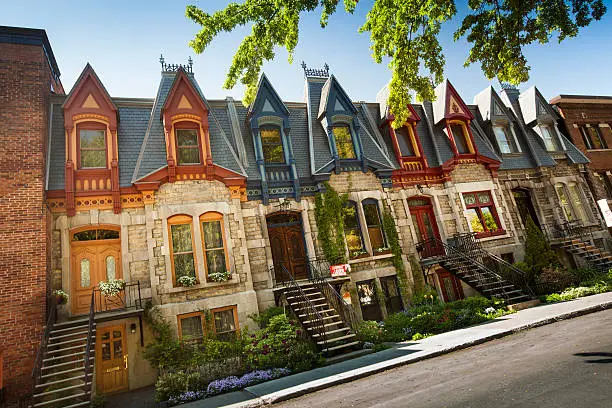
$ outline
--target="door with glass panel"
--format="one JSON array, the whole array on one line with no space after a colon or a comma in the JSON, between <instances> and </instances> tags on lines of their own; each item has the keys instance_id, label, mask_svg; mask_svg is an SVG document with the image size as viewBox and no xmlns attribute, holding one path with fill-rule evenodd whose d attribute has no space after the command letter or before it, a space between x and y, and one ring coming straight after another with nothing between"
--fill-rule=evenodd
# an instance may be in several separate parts
<instances>
[{"instance_id":1,"label":"door with glass panel","mask_svg":"<svg viewBox=\"0 0 612 408\"><path fill-rule=\"evenodd\" d=\"M443 248L440 242L440 236L433 210L430 200L424 196L408 199L409 209L419 244L422 249L421 255L425 258L443 254Z\"/></svg>"},{"instance_id":2,"label":"door with glass panel","mask_svg":"<svg viewBox=\"0 0 612 408\"><path fill-rule=\"evenodd\" d=\"M128 386L128 357L124 324L118 326L106 327L97 329L97 336L96 365L96 384L98 393L107 394L127 390Z\"/></svg>"},{"instance_id":3,"label":"door with glass panel","mask_svg":"<svg viewBox=\"0 0 612 408\"><path fill-rule=\"evenodd\" d=\"M92 291L100 282L112 279L122 279L121 258L119 232L115 230L98 229L77 232L72 234L71 251L71 310L73 315L89 313ZM120 292L117 296L108 297L96 296L96 310L109 310L124 307L124 293Z\"/></svg>"}]
</instances>

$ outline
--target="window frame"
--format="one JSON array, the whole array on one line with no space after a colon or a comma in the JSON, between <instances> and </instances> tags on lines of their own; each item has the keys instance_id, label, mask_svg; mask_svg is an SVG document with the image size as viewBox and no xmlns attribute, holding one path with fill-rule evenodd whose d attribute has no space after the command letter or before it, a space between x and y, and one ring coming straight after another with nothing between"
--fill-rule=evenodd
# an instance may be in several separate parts
<instances>
[{"instance_id":1,"label":"window frame","mask_svg":"<svg viewBox=\"0 0 612 408\"><path fill-rule=\"evenodd\" d=\"M590 213L587 208L583 190L579 183L574 181L570 181L566 185L568 196L570 203L573 208L576 219L586 225L591 223L591 218ZM572 187L574 189L572 192Z\"/></svg>"},{"instance_id":2,"label":"window frame","mask_svg":"<svg viewBox=\"0 0 612 408\"><path fill-rule=\"evenodd\" d=\"M507 234L502 224L497 210L497 206L493 198L493 194L491 190L481 190L479 191L470 191L461 193L466 212L471 209L475 209L479 220L484 230L483 232L476 232L476 238L482 238ZM481 208L485 207L490 207L490 211L496 224L498 229L494 231L490 231L487 226ZM480 193L487 193L490 199L490 204L483 204L479 202L478 197ZM465 195L474 195L477 201L473 204L468 204L465 199ZM466 218L468 221L468 225L471 229L470 221L466 213Z\"/></svg>"},{"instance_id":3,"label":"window frame","mask_svg":"<svg viewBox=\"0 0 612 408\"><path fill-rule=\"evenodd\" d=\"M567 222L574 222L578 219L571 201L572 201L567 188L566 184L561 182L554 183L555 192L559 200L560 207L563 212L564 217ZM559 192L561 190L566 199L566 205L564 205L563 201Z\"/></svg>"},{"instance_id":4,"label":"window frame","mask_svg":"<svg viewBox=\"0 0 612 408\"><path fill-rule=\"evenodd\" d=\"M180 287L177 282L177 279L175 267L175 255L186 254L190 252L183 252L175 254L172 237L172 225L190 225L192 247L191 253L193 257L194 267L194 276L196 280L196 284L200 283L198 271L196 248L194 232L193 217L188 215L180 214L171 216L167 219L169 252L171 265L173 287Z\"/></svg>"},{"instance_id":5,"label":"window frame","mask_svg":"<svg viewBox=\"0 0 612 408\"><path fill-rule=\"evenodd\" d=\"M393 129L394 134L400 155L401 159L402 158L412 159L421 157L418 144L416 138L416 134L413 127L413 123L405 122L401 128L397 129ZM404 141L412 147L412 155L405 155L402 149L400 141L400 137L401 133L397 132L402 129L407 128L407 140ZM405 140L406 138L401 137Z\"/></svg>"},{"instance_id":6,"label":"window frame","mask_svg":"<svg viewBox=\"0 0 612 408\"><path fill-rule=\"evenodd\" d=\"M283 132L280 126L273 124L264 124L259 127L259 138L260 140L262 157L265 165L279 165L288 164L285 156L285 148L283 138ZM280 145L281 149L282 161L268 161L266 158L264 146L268 145L271 146L276 146ZM279 143L264 143L264 139L262 135L262 130L265 131L274 130L278 130L279 139Z\"/></svg>"},{"instance_id":7,"label":"window frame","mask_svg":"<svg viewBox=\"0 0 612 408\"><path fill-rule=\"evenodd\" d=\"M198 219L200 224L200 228L202 243L202 247L204 267L206 279L208 280L208 273L207 252L222 249L218 248L207 249L205 239L204 233L204 229L202 224L206 222L212 222L219 221L222 236L224 256L225 262L226 271L231 271L229 260L229 256L227 246L227 241L225 228L224 217L222 213L212 211L201 214ZM231 273L229 279L233 279Z\"/></svg>"},{"instance_id":8,"label":"window frame","mask_svg":"<svg viewBox=\"0 0 612 408\"><path fill-rule=\"evenodd\" d=\"M579 130L582 136L583 140L585 144L586 150L609 150L608 146L598 124L584 124L579 126ZM600 147L596 147L594 141L594 137L596 137L598 141ZM595 135L591 134L590 129L594 129Z\"/></svg>"},{"instance_id":9,"label":"window frame","mask_svg":"<svg viewBox=\"0 0 612 408\"><path fill-rule=\"evenodd\" d=\"M460 156L464 156L476 154L473 146L469 131L468 126L464 121L460 120L448 120L447 123L447 131L452 137L453 142L456 153ZM459 126L461 129L461 136L466 148L467 152L460 152L457 143L457 136L453 130L453 126Z\"/></svg>"},{"instance_id":10,"label":"window frame","mask_svg":"<svg viewBox=\"0 0 612 408\"><path fill-rule=\"evenodd\" d=\"M108 148L108 140L107 126L104 124L96 122L86 122L77 124L76 128L77 138L77 166L78 170L95 170L108 169L108 159L109 155ZM104 146L103 148L81 148L81 130L89 131L103 131ZM82 150L84 149L87 151L104 151L104 166L96 167L83 167L82 162Z\"/></svg>"},{"instance_id":11,"label":"window frame","mask_svg":"<svg viewBox=\"0 0 612 408\"><path fill-rule=\"evenodd\" d=\"M372 256L386 253L390 250L380 251L377 252L377 249L389 247L388 241L384 231L382 216L379 205L379 201L373 198L366 198L360 201L361 207L363 211L365 223L365 227L367 231L368 237L370 241L370 247L372 251ZM379 224L375 225L369 225L366 215L365 208L366 205L375 205L377 215ZM379 230L382 237L383 247L375 249L372 244L372 240L370 232L370 228L376 228Z\"/></svg>"},{"instance_id":12,"label":"window frame","mask_svg":"<svg viewBox=\"0 0 612 408\"><path fill-rule=\"evenodd\" d=\"M544 144L544 146L547 152L551 152L560 151L561 147L559 138L555 129L554 125L550 123L538 123L538 127L540 130L540 136ZM546 128L549 133L551 142L553 147L552 151L547 144L547 140L544 135Z\"/></svg>"},{"instance_id":13,"label":"window frame","mask_svg":"<svg viewBox=\"0 0 612 408\"><path fill-rule=\"evenodd\" d=\"M344 238L347 251L348 251L349 259L357 259L368 255L364 240L361 222L359 214L359 202L352 200L347 200L346 207L352 206L355 212L354 217L355 217L356 225L355 227L347 228L346 223L344 221L343 229ZM347 230L353 231L353 230L357 231L361 244L361 252L366 252L353 256L352 254L358 251L351 251L348 244L347 235ZM347 214L343 214L343 221L347 220L346 219Z\"/></svg>"},{"instance_id":14,"label":"window frame","mask_svg":"<svg viewBox=\"0 0 612 408\"><path fill-rule=\"evenodd\" d=\"M492 128L495 139L498 147L501 154L509 154L518 153L519 151L516 139L515 138L512 122L498 121L492 122ZM500 143L498 135L495 130L497 128L501 128L505 136L507 145L509 150L508 152L504 152Z\"/></svg>"},{"instance_id":15,"label":"window frame","mask_svg":"<svg viewBox=\"0 0 612 408\"><path fill-rule=\"evenodd\" d=\"M216 337L220 335L224 335L228 333L234 333L235 335L239 334L240 330L238 315L237 309L237 305L229 305L231 306L226 306L213 309L210 310L211 315L212 319L212 329ZM235 330L226 332L218 333L217 331L215 317L215 313L223 312L228 310L232 310L233 314Z\"/></svg>"},{"instance_id":16,"label":"window frame","mask_svg":"<svg viewBox=\"0 0 612 408\"><path fill-rule=\"evenodd\" d=\"M204 164L203 149L201 138L200 127L198 123L192 122L186 121L188 122L179 122L174 124L174 138L176 158L176 165L181 167L186 166L198 166ZM189 130L197 132L196 133L197 146L181 147L179 145L179 132L182 131L189 131ZM194 149L198 148L198 158L199 162L195 163L180 163L179 149Z\"/></svg>"},{"instance_id":17,"label":"window frame","mask_svg":"<svg viewBox=\"0 0 612 408\"><path fill-rule=\"evenodd\" d=\"M177 328L179 340L183 340L182 325L182 320L188 318L196 317L196 316L200 317L200 321L202 328L202 337L198 339L198 338L191 339L187 340L188 342L201 343L203 339L207 333L204 313L201 311L196 311L194 312L186 313L177 315Z\"/></svg>"},{"instance_id":18,"label":"window frame","mask_svg":"<svg viewBox=\"0 0 612 408\"><path fill-rule=\"evenodd\" d=\"M348 123L340 122L332 125L331 128L334 142L334 146L339 160L357 160L359 157L357 150L357 148L351 127ZM342 157L338 148L338 139L335 130L337 128L346 128L348 132L349 138L351 144L353 155L355 157Z\"/></svg>"}]
</instances>

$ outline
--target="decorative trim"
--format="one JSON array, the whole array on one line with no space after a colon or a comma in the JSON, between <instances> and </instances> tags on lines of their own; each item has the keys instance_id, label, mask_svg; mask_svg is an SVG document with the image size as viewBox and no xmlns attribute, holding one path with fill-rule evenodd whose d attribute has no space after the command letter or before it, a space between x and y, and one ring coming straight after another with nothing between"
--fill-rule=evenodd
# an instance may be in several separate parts
<instances>
[{"instance_id":1,"label":"decorative trim","mask_svg":"<svg viewBox=\"0 0 612 408\"><path fill-rule=\"evenodd\" d=\"M109 120L107 116L96 114L88 113L84 113L86 114L77 114L72 116L72 119L75 124L78 121L92 120L101 121L107 124L109 124Z\"/></svg>"},{"instance_id":2,"label":"decorative trim","mask_svg":"<svg viewBox=\"0 0 612 408\"><path fill-rule=\"evenodd\" d=\"M147 191L142 191L142 201L144 205L151 205L155 203L155 194L154 190L145 190Z\"/></svg>"},{"instance_id":3,"label":"decorative trim","mask_svg":"<svg viewBox=\"0 0 612 408\"><path fill-rule=\"evenodd\" d=\"M186 120L199 122L201 121L201 117L196 115L190 114L177 114L170 117L172 123L174 123L180 121L184 121Z\"/></svg>"},{"instance_id":4,"label":"decorative trim","mask_svg":"<svg viewBox=\"0 0 612 408\"><path fill-rule=\"evenodd\" d=\"M239 186L229 186L230 194L230 198L233 199L240 199L241 203L247 201L247 192L245 187Z\"/></svg>"}]
</instances>

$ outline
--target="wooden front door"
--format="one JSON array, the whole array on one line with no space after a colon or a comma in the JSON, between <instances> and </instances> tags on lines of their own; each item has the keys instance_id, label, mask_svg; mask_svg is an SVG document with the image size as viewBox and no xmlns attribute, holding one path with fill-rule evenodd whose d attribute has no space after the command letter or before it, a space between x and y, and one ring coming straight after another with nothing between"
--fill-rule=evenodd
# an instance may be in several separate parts
<instances>
[{"instance_id":1,"label":"wooden front door","mask_svg":"<svg viewBox=\"0 0 612 408\"><path fill-rule=\"evenodd\" d=\"M414 198L408 201L411 216L417 237L422 246L421 257L426 258L432 256L443 254L443 248L440 242L440 236L432 206L428 198Z\"/></svg>"},{"instance_id":2,"label":"wooden front door","mask_svg":"<svg viewBox=\"0 0 612 408\"><path fill-rule=\"evenodd\" d=\"M96 335L96 379L97 391L104 394L122 391L128 389L128 360L127 347L125 335L125 325L119 325L110 327L98 328Z\"/></svg>"},{"instance_id":3,"label":"wooden front door","mask_svg":"<svg viewBox=\"0 0 612 408\"><path fill-rule=\"evenodd\" d=\"M299 214L287 213L289 214L278 214L268 217L268 233L270 241L273 260L275 267L276 279L279 283L288 279L284 276L280 266L284 266L294 279L305 279L308 277L306 261L306 253L304 243L303 233Z\"/></svg>"},{"instance_id":4,"label":"wooden front door","mask_svg":"<svg viewBox=\"0 0 612 408\"><path fill-rule=\"evenodd\" d=\"M71 256L72 260L71 275L71 307L73 315L89 313L92 291L102 281L106 281L110 279L122 279L120 239L103 239L93 240L75 241L71 242ZM106 299L98 294L96 298L96 310L107 310L122 306L121 299ZM123 292L118 296L124 296Z\"/></svg>"},{"instance_id":5,"label":"wooden front door","mask_svg":"<svg viewBox=\"0 0 612 408\"><path fill-rule=\"evenodd\" d=\"M443 297L444 302L450 302L462 299L464 298L464 295L461 283L459 279L447 271L441 271L437 273L437 274Z\"/></svg>"}]
</instances>

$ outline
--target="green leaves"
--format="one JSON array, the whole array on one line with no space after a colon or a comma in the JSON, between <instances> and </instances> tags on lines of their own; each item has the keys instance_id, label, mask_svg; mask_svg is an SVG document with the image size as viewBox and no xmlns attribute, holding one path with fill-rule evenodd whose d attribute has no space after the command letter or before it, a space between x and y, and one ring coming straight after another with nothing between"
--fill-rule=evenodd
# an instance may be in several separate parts
<instances>
[{"instance_id":1,"label":"green leaves","mask_svg":"<svg viewBox=\"0 0 612 408\"><path fill-rule=\"evenodd\" d=\"M496 78L516 85L529 79L529 66L523 52L524 47L533 43L546 44L556 35L559 42L578 35L580 29L587 26L594 20L600 20L607 10L602 0L468 0L469 11L454 34L454 40L465 37L471 47L465 66L479 62L484 75L489 79ZM391 75L388 105L395 118L393 125L400 128L408 116L407 105L412 102L410 92L415 91L418 100L433 100L435 86L444 80L445 59L439 36L442 24L456 17L457 11L454 0L375 0L359 32L370 32L372 57L378 64L388 57ZM239 26L252 24L252 33L243 39L235 54L224 84L225 89L233 88L238 81L247 86L243 102L246 106L254 100L262 65L275 57L274 47L283 47L288 51L290 63L299 38L299 22L301 13L321 9L320 27L326 27L329 17L336 12L339 0L244 0L244 3L232 3L211 15L194 6L187 6L186 16L203 27L189 43L196 53L201 53L219 33L232 31ZM359 0L343 0L345 12L352 14Z\"/></svg>"}]
</instances>

